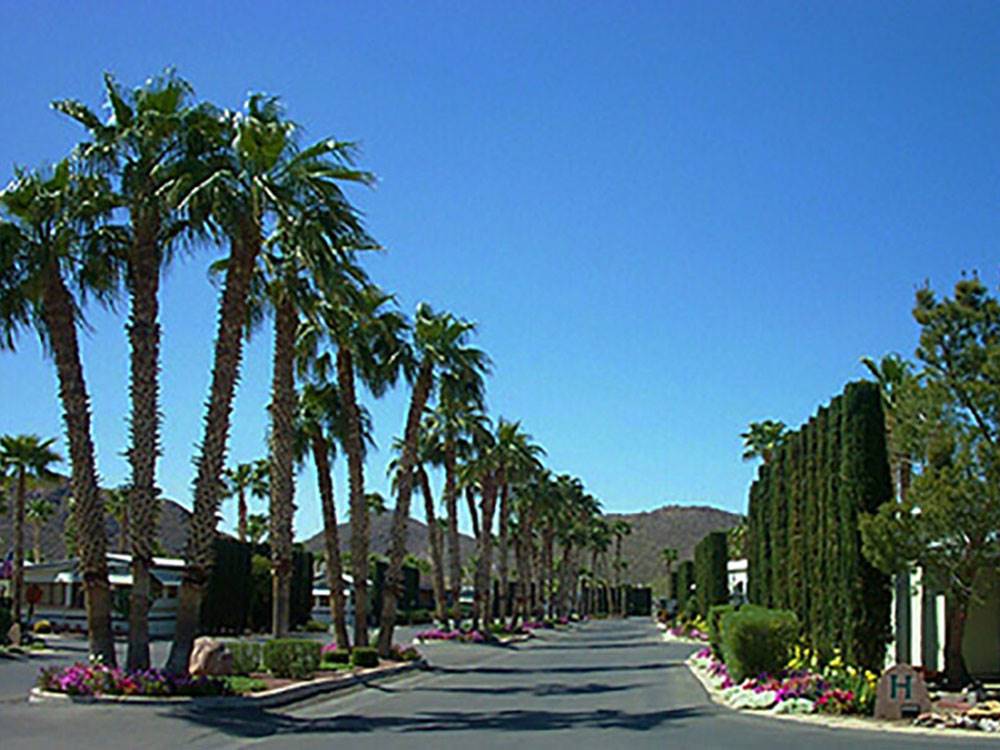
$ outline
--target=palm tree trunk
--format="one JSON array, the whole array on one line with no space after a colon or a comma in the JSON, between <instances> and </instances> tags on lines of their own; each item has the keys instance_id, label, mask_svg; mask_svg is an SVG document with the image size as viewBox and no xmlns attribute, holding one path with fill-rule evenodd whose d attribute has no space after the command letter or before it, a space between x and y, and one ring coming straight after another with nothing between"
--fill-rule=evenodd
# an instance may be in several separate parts
<instances>
[{"instance_id":1,"label":"palm tree trunk","mask_svg":"<svg viewBox=\"0 0 1000 750\"><path fill-rule=\"evenodd\" d=\"M348 466L351 543L351 562L354 594L355 624L354 640L355 646L364 647L368 646L368 594L369 516L365 494L364 465L364 454L361 433L360 415L356 400L354 367L351 353L346 347L340 346L337 353L336 362L338 377L338 389L347 426L345 449L347 454Z\"/></svg>"},{"instance_id":2,"label":"palm tree trunk","mask_svg":"<svg viewBox=\"0 0 1000 750\"><path fill-rule=\"evenodd\" d=\"M509 503L509 485L506 479L506 472L502 468L499 479L500 489L500 508L498 539L499 613L500 619L506 619L509 588L509 556L508 545L510 512Z\"/></svg>"},{"instance_id":3,"label":"palm tree trunk","mask_svg":"<svg viewBox=\"0 0 1000 750\"><path fill-rule=\"evenodd\" d=\"M295 337L298 321L294 303L285 297L276 306L271 417L270 496L272 571L272 632L275 637L286 636L290 629L290 600L292 571L294 496L295 489L293 468L294 458L294 415L296 398L294 376Z\"/></svg>"},{"instance_id":4,"label":"palm tree trunk","mask_svg":"<svg viewBox=\"0 0 1000 750\"><path fill-rule=\"evenodd\" d=\"M245 542L247 537L248 509L246 498L246 487L240 486L238 490L237 503L238 501L238 538L240 542Z\"/></svg>"},{"instance_id":5,"label":"palm tree trunk","mask_svg":"<svg viewBox=\"0 0 1000 750\"><path fill-rule=\"evenodd\" d=\"M481 526L479 540L479 557L477 567L475 601L476 599L476 612L473 619L481 622L483 628L487 628L492 620L492 614L490 605L492 576L492 522L495 509L497 493L497 485L496 478L493 473L489 471L483 476L481 505L482 509Z\"/></svg>"},{"instance_id":6,"label":"palm tree trunk","mask_svg":"<svg viewBox=\"0 0 1000 750\"><path fill-rule=\"evenodd\" d=\"M233 398L242 358L243 332L249 296L249 287L255 263L260 247L260 232L255 221L239 239L232 242L219 314L217 339L215 343L212 381L205 419L205 429L194 487L194 503L185 554L186 566L179 597L174 639L166 668L174 674L186 673L194 639L199 628L201 604L213 564L213 550L222 485L221 480L229 434Z\"/></svg>"},{"instance_id":7,"label":"palm tree trunk","mask_svg":"<svg viewBox=\"0 0 1000 750\"><path fill-rule=\"evenodd\" d=\"M400 467L400 478L391 534L389 561L383 591L383 600L378 637L378 652L381 657L387 658L390 654L398 600L402 583L402 571L406 550L406 534L409 515L421 419L433 384L433 362L428 358L422 364L414 386L404 433L404 444Z\"/></svg>"},{"instance_id":8,"label":"palm tree trunk","mask_svg":"<svg viewBox=\"0 0 1000 750\"><path fill-rule=\"evenodd\" d=\"M435 616L437 621L441 623L445 622L446 616L446 594L444 576L444 566L441 529L436 520L429 479L426 471L423 467L418 465L417 470L421 490L424 500L426 517L432 562L432 583L435 601Z\"/></svg>"},{"instance_id":9,"label":"palm tree trunk","mask_svg":"<svg viewBox=\"0 0 1000 750\"><path fill-rule=\"evenodd\" d=\"M41 556L41 539L42 521L35 521L33 524L33 554L34 562L38 563L42 561Z\"/></svg>"},{"instance_id":10,"label":"palm tree trunk","mask_svg":"<svg viewBox=\"0 0 1000 750\"><path fill-rule=\"evenodd\" d=\"M127 502L127 513L134 526L131 531L132 573L133 581L129 606L129 640L127 662L129 670L144 670L150 667L149 637L150 575L156 526L157 491L155 485L156 463L160 452L159 437L160 418L158 408L160 327L158 321L158 306L160 255L156 240L160 223L153 216L138 220L135 243L128 258L127 283L130 299L130 316L127 329L131 350L130 367L130 391L131 405L129 462L132 476Z\"/></svg>"},{"instance_id":11,"label":"palm tree trunk","mask_svg":"<svg viewBox=\"0 0 1000 750\"><path fill-rule=\"evenodd\" d=\"M43 308L43 316L57 371L71 465L71 492L75 500L74 517L76 536L85 593L90 654L110 667L117 663L111 624L111 600L106 557L107 540L104 525L104 510L98 488L91 428L90 408L78 345L74 302L56 267L49 268L45 282Z\"/></svg>"},{"instance_id":12,"label":"palm tree trunk","mask_svg":"<svg viewBox=\"0 0 1000 750\"><path fill-rule=\"evenodd\" d=\"M465 489L465 497L470 515L471 523L473 530L473 535L475 539L479 540L481 530L479 520L478 512L476 508L475 497L476 493L475 488L468 485Z\"/></svg>"},{"instance_id":13,"label":"palm tree trunk","mask_svg":"<svg viewBox=\"0 0 1000 750\"><path fill-rule=\"evenodd\" d=\"M455 619L459 619L459 601L462 583L460 538L458 525L457 492L455 473L456 469L456 458L454 446L449 442L444 448L444 466L445 474L444 497L448 521L449 582L451 594L451 600Z\"/></svg>"},{"instance_id":14,"label":"palm tree trunk","mask_svg":"<svg viewBox=\"0 0 1000 750\"><path fill-rule=\"evenodd\" d=\"M528 589L532 580L531 563L531 554L529 548L529 541L531 537L531 523L530 514L526 511L520 514L520 521L515 542L515 556L518 573L518 580L516 588L516 596L515 611L511 617L510 626L512 630L517 626L519 618L525 617L528 610Z\"/></svg>"},{"instance_id":15,"label":"palm tree trunk","mask_svg":"<svg viewBox=\"0 0 1000 750\"><path fill-rule=\"evenodd\" d=\"M22 464L17 471L17 479L13 525L13 559L12 582L12 613L14 623L20 623L24 596L24 529L26 494L26 470Z\"/></svg>"},{"instance_id":16,"label":"palm tree trunk","mask_svg":"<svg viewBox=\"0 0 1000 750\"><path fill-rule=\"evenodd\" d=\"M323 514L324 548L326 560L326 575L328 587L330 591L330 605L337 647L344 649L351 648L346 623L343 570L340 552L332 475L329 458L329 447L319 436L312 439L313 456L317 472L318 486Z\"/></svg>"}]
</instances>

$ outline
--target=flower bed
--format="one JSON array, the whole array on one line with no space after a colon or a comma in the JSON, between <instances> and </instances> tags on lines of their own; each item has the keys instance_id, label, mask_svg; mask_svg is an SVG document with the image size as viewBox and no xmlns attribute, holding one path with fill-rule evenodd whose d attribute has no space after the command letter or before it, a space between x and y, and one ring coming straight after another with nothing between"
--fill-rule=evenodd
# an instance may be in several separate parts
<instances>
[{"instance_id":1,"label":"flower bed","mask_svg":"<svg viewBox=\"0 0 1000 750\"><path fill-rule=\"evenodd\" d=\"M703 648L690 658L690 664L704 675L710 685L721 692L722 699L732 708L752 710L770 710L776 713L823 713L839 715L872 715L874 706L877 678L873 673L843 664L838 656L820 670L814 659L812 668L801 666L802 658L793 659L788 668L778 675L761 675L736 684L725 663L714 656L710 648Z\"/></svg>"},{"instance_id":2,"label":"flower bed","mask_svg":"<svg viewBox=\"0 0 1000 750\"><path fill-rule=\"evenodd\" d=\"M481 644L491 642L495 640L491 635L478 630L471 630L467 631L458 629L449 630L437 628L427 630L418 632L415 637L419 641L446 641Z\"/></svg>"},{"instance_id":3,"label":"flower bed","mask_svg":"<svg viewBox=\"0 0 1000 750\"><path fill-rule=\"evenodd\" d=\"M223 679L208 677L193 677L186 675L172 675L157 669L150 669L132 672L100 665L87 665L78 663L68 667L56 667L42 670L36 685L44 691L69 695L97 697L104 696L193 697L229 695L233 694L228 682Z\"/></svg>"}]
</instances>

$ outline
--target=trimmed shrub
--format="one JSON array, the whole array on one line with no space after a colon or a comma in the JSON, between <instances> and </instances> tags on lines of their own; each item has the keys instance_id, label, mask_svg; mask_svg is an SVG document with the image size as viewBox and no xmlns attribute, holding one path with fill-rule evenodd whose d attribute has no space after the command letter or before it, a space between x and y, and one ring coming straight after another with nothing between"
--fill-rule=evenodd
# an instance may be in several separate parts
<instances>
[{"instance_id":1,"label":"trimmed shrub","mask_svg":"<svg viewBox=\"0 0 1000 750\"><path fill-rule=\"evenodd\" d=\"M261 670L262 653L263 649L262 644L254 642L238 641L225 644L233 658L233 675L248 675Z\"/></svg>"},{"instance_id":2,"label":"trimmed shrub","mask_svg":"<svg viewBox=\"0 0 1000 750\"><path fill-rule=\"evenodd\" d=\"M310 619L303 625L303 630L307 632L322 633L328 632L330 630L330 626L322 622L316 620Z\"/></svg>"},{"instance_id":3,"label":"trimmed shrub","mask_svg":"<svg viewBox=\"0 0 1000 750\"><path fill-rule=\"evenodd\" d=\"M318 669L321 661L321 645L315 641L292 639L272 639L263 644L263 665L274 677L298 679L307 679Z\"/></svg>"},{"instance_id":4,"label":"trimmed shrub","mask_svg":"<svg viewBox=\"0 0 1000 750\"><path fill-rule=\"evenodd\" d=\"M4 597L0 597L0 646L7 645L7 635L13 623L10 608L10 599Z\"/></svg>"},{"instance_id":5,"label":"trimmed shrub","mask_svg":"<svg viewBox=\"0 0 1000 750\"><path fill-rule=\"evenodd\" d=\"M352 667L368 668L377 667L379 662L377 651L375 648L365 647L356 647L351 651L350 662Z\"/></svg>"},{"instance_id":6,"label":"trimmed shrub","mask_svg":"<svg viewBox=\"0 0 1000 750\"><path fill-rule=\"evenodd\" d=\"M727 569L728 553L727 534L723 532L711 532L698 543L695 549L694 567L695 583L695 593L699 614L707 618L710 607L728 602L728 573Z\"/></svg>"},{"instance_id":7,"label":"trimmed shrub","mask_svg":"<svg viewBox=\"0 0 1000 750\"><path fill-rule=\"evenodd\" d=\"M347 648L341 648L334 644L328 644L322 648L321 655L322 664L350 664L351 651Z\"/></svg>"},{"instance_id":8,"label":"trimmed shrub","mask_svg":"<svg viewBox=\"0 0 1000 750\"><path fill-rule=\"evenodd\" d=\"M713 652L717 658L721 658L723 653L722 646L723 635L722 630L722 618L727 615L737 610L737 605L721 604L710 607L707 620L710 645Z\"/></svg>"},{"instance_id":9,"label":"trimmed shrub","mask_svg":"<svg viewBox=\"0 0 1000 750\"><path fill-rule=\"evenodd\" d=\"M794 613L786 610L775 610L749 605L726 614L721 618L722 644L724 659L733 680L737 682L763 674L778 675L789 659L792 647L798 641L799 623Z\"/></svg>"}]
</instances>

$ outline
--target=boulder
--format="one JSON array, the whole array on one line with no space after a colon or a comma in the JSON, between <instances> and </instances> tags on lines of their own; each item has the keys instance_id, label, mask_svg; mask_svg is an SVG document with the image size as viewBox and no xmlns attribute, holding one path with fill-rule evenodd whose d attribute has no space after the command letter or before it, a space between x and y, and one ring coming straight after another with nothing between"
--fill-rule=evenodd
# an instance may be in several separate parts
<instances>
[{"instance_id":1,"label":"boulder","mask_svg":"<svg viewBox=\"0 0 1000 750\"><path fill-rule=\"evenodd\" d=\"M199 637L195 641L189 662L189 673L193 676L227 676L232 674L233 664L233 657L222 642L208 637Z\"/></svg>"},{"instance_id":2,"label":"boulder","mask_svg":"<svg viewBox=\"0 0 1000 750\"><path fill-rule=\"evenodd\" d=\"M9 629L6 635L7 641L11 646L18 647L22 645L22 634L21 627L16 621Z\"/></svg>"}]
</instances>

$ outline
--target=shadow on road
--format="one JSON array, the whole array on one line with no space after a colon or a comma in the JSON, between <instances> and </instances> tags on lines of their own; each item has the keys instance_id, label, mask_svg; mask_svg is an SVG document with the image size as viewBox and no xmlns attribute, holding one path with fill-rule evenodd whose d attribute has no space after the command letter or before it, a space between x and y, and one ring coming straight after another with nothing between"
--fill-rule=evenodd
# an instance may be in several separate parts
<instances>
[{"instance_id":1,"label":"shadow on road","mask_svg":"<svg viewBox=\"0 0 1000 750\"><path fill-rule=\"evenodd\" d=\"M676 662L665 662L661 663L646 663L632 666L628 665L554 667L529 668L480 666L470 667L461 667L432 666L429 671L440 674L484 674L507 675L552 674L575 674L641 671L675 669L683 665Z\"/></svg>"},{"instance_id":2,"label":"shadow on road","mask_svg":"<svg viewBox=\"0 0 1000 750\"><path fill-rule=\"evenodd\" d=\"M691 707L641 713L630 713L618 710L572 711L563 712L519 710L487 712L421 712L407 716L383 716L376 718L351 715L314 719L304 719L261 711L222 712L193 708L176 709L171 715L229 735L244 738L259 738L273 736L336 732L359 734L377 731L390 731L402 733L434 731L451 732L476 730L505 732L546 731L581 729L620 729L636 731L648 731L674 721L679 721L707 713L705 708Z\"/></svg>"},{"instance_id":3,"label":"shadow on road","mask_svg":"<svg viewBox=\"0 0 1000 750\"><path fill-rule=\"evenodd\" d=\"M647 686L648 683L634 683L622 685L609 685L592 682L580 685L570 685L558 683L501 687L435 687L419 686L411 688L414 692L428 692L463 694L508 695L525 694L539 697L569 695L590 695L625 691Z\"/></svg>"}]
</instances>

